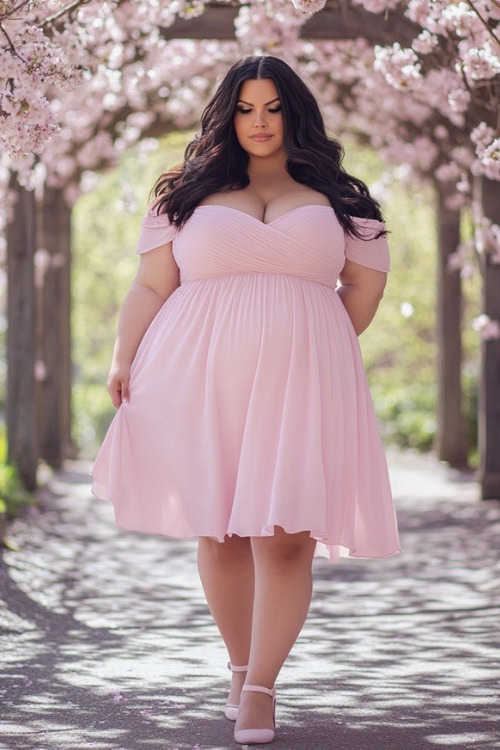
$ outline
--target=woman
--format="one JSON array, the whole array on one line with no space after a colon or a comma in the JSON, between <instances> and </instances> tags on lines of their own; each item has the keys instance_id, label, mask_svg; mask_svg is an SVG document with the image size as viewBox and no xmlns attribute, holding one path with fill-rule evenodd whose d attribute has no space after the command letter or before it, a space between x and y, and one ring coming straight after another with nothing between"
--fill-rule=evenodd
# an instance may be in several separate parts
<instances>
[{"instance_id":1,"label":"woman","mask_svg":"<svg viewBox=\"0 0 500 750\"><path fill-rule=\"evenodd\" d=\"M325 555L332 564L342 557L382 558L401 551L385 458L357 337L371 322L382 297L389 268L387 234L379 206L362 181L344 172L342 144L327 136L317 103L308 88L285 62L273 56L249 56L232 66L202 114L200 132L187 147L183 164L159 177L154 200L143 220L139 242L140 266L120 313L117 336L107 387L117 411L92 469L94 495L112 501L120 528L183 538L198 536L198 568L208 605L228 649L233 680L225 714L236 721L234 738L241 743L266 743L275 737L275 680L304 623L312 596L312 557Z\"/></svg>"}]
</instances>

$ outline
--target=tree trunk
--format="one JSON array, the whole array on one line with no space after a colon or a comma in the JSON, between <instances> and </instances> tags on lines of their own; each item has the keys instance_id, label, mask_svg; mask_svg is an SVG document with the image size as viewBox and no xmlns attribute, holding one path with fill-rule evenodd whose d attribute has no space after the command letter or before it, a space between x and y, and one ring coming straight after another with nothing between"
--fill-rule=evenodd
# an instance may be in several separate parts
<instances>
[{"instance_id":1,"label":"tree trunk","mask_svg":"<svg viewBox=\"0 0 500 750\"><path fill-rule=\"evenodd\" d=\"M7 404L6 408L7 424L8 460L14 464L26 489L33 492L37 486L36 478L38 459L36 402L35 393L35 302L33 264L36 242L35 219L35 196L33 191L28 191L19 185L15 176L12 172L9 181L9 187L17 192L17 199L13 208L14 218L7 226L7 313L8 319L7 342Z\"/></svg>"},{"instance_id":2,"label":"tree trunk","mask_svg":"<svg viewBox=\"0 0 500 750\"><path fill-rule=\"evenodd\" d=\"M448 209L445 204L445 194L436 187L437 205L438 247L436 304L437 354L437 425L436 452L439 459L446 461L453 467L465 467L467 463L467 448L465 424L463 411L461 377L462 354L461 333L462 307L460 270L447 271L448 258L456 249L460 239L460 211Z\"/></svg>"},{"instance_id":3,"label":"tree trunk","mask_svg":"<svg viewBox=\"0 0 500 750\"><path fill-rule=\"evenodd\" d=\"M479 457L479 479L481 486L481 499L500 499L500 339L481 339L481 368L479 388L479 423L478 427ZM491 263L491 254L483 251L480 257L483 285L482 290L482 311L492 319L500 322L500 264ZM476 200L480 198L484 215L496 224L500 224L500 182L492 181L483 176L475 181L476 189L479 189L480 195L475 195Z\"/></svg>"},{"instance_id":4,"label":"tree trunk","mask_svg":"<svg viewBox=\"0 0 500 750\"><path fill-rule=\"evenodd\" d=\"M38 355L44 366L43 378L39 381L39 395L38 399L40 454L53 468L61 468L64 457L74 457L75 451L71 439L71 353L70 330L70 220L71 212L64 199L63 192L46 186L40 204L40 220L42 243L40 250L40 261L37 265L37 308L39 312L38 345Z\"/></svg>"}]
</instances>

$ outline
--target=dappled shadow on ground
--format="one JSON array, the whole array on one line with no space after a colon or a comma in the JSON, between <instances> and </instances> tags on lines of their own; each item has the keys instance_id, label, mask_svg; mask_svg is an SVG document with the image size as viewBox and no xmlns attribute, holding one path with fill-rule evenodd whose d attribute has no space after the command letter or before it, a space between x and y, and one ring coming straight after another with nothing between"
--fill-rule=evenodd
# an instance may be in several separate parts
<instances>
[{"instance_id":1,"label":"dappled shadow on ground","mask_svg":"<svg viewBox=\"0 0 500 750\"><path fill-rule=\"evenodd\" d=\"M234 723L224 718L223 709L230 683L225 647L208 610L196 567L196 540L180 540L121 531L114 525L112 505L90 496L87 462L69 462L67 470L56 477L41 495L41 509L31 509L12 525L9 536L19 550L4 550L0 584L3 611L0 748L36 750L151 750L239 748L233 739ZM314 559L314 592L308 619L276 682L278 731L272 747L294 750L450 748L500 749L500 674L498 662L500 503L472 500L470 478L457 476L454 481L433 475L432 462L418 466L390 463L403 552L382 560L343 560L333 567L323 558Z\"/></svg>"}]
</instances>

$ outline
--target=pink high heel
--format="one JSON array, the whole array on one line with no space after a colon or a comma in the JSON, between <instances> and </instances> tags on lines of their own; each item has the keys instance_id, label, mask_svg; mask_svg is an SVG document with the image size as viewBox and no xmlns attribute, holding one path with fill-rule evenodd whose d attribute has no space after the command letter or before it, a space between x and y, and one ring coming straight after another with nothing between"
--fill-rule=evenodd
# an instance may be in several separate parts
<instances>
[{"instance_id":1,"label":"pink high heel","mask_svg":"<svg viewBox=\"0 0 500 750\"><path fill-rule=\"evenodd\" d=\"M225 715L229 720L235 721L238 714L239 704L226 703L225 710ZM244 666L236 666L232 664L228 660L227 667L232 671L248 671L248 665Z\"/></svg>"},{"instance_id":2,"label":"pink high heel","mask_svg":"<svg viewBox=\"0 0 500 750\"><path fill-rule=\"evenodd\" d=\"M255 743L266 743L271 742L274 738L275 734L274 730L280 726L275 720L276 698L276 691L274 688L270 689L263 686L243 684L242 691L250 690L262 692L269 694L273 699L273 721L274 729L265 728L263 729L243 729L234 731L234 737L235 741L242 744Z\"/></svg>"}]
</instances>

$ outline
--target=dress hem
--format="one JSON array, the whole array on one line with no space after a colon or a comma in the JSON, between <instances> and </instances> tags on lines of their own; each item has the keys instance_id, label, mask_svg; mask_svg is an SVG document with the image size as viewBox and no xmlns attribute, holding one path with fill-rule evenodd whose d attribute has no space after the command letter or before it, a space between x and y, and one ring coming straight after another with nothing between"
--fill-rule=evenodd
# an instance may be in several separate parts
<instances>
[{"instance_id":1,"label":"dress hem","mask_svg":"<svg viewBox=\"0 0 500 750\"><path fill-rule=\"evenodd\" d=\"M356 554L354 546L338 541L333 541L324 538L324 532L307 528L290 529L279 523L275 522L264 527L260 533L248 533L240 534L234 530L224 532L224 537L220 538L217 534L202 533L192 530L192 533L177 534L173 532L152 531L132 528L118 521L115 503L109 496L105 487L97 482L93 482L91 486L91 493L99 499L110 502L114 508L116 526L122 530L134 533L165 537L182 540L189 540L200 537L207 537L215 540L219 543L223 543L225 535L231 538L234 534L242 538L251 537L263 537L274 536L274 531L270 532L271 527L280 526L287 533L291 534L306 531L310 531L310 537L315 539L317 543L325 546L325 551L318 552L317 546L313 557L325 557L331 565L342 559L350 558L371 560L384 559L399 554L403 550L399 545L397 549L386 553ZM341 547L348 553L332 552L328 551L332 547Z\"/></svg>"}]
</instances>

